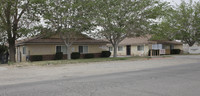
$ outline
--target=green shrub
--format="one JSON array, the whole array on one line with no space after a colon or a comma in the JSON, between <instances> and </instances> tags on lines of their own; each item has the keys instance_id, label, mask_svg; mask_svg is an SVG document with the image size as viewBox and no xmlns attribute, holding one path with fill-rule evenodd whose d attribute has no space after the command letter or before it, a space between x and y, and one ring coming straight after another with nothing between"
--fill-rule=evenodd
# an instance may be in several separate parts
<instances>
[{"instance_id":1,"label":"green shrub","mask_svg":"<svg viewBox=\"0 0 200 96\"><path fill-rule=\"evenodd\" d=\"M71 58L74 59L79 59L80 57L80 53L78 52L74 52L71 54Z\"/></svg>"},{"instance_id":2,"label":"green shrub","mask_svg":"<svg viewBox=\"0 0 200 96\"><path fill-rule=\"evenodd\" d=\"M61 52L57 52L55 55L55 60L62 60L63 58L63 53Z\"/></svg>"},{"instance_id":3,"label":"green shrub","mask_svg":"<svg viewBox=\"0 0 200 96\"><path fill-rule=\"evenodd\" d=\"M179 49L172 49L171 52L171 54L180 54L181 52L181 50Z\"/></svg>"},{"instance_id":4,"label":"green shrub","mask_svg":"<svg viewBox=\"0 0 200 96\"><path fill-rule=\"evenodd\" d=\"M43 60L43 56L41 55L33 55L30 57L30 61L42 61Z\"/></svg>"},{"instance_id":5,"label":"green shrub","mask_svg":"<svg viewBox=\"0 0 200 96\"><path fill-rule=\"evenodd\" d=\"M94 58L94 54L86 54L85 53L84 58Z\"/></svg>"},{"instance_id":6,"label":"green shrub","mask_svg":"<svg viewBox=\"0 0 200 96\"><path fill-rule=\"evenodd\" d=\"M102 51L101 56L102 57L110 57L111 56L111 52L109 51Z\"/></svg>"},{"instance_id":7,"label":"green shrub","mask_svg":"<svg viewBox=\"0 0 200 96\"><path fill-rule=\"evenodd\" d=\"M8 47L4 45L0 45L0 54L2 54L7 51L8 51Z\"/></svg>"}]
</instances>

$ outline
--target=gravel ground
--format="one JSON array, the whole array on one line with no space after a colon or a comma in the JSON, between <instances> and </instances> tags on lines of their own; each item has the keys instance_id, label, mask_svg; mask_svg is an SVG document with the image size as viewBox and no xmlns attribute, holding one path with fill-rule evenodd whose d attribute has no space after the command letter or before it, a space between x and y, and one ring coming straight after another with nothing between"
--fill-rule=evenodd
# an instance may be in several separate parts
<instances>
[{"instance_id":1,"label":"gravel ground","mask_svg":"<svg viewBox=\"0 0 200 96\"><path fill-rule=\"evenodd\" d=\"M144 70L150 68L156 68L170 66L177 66L175 65L198 63L200 62L200 55L184 55L180 56L175 56L167 58L154 58L149 60L137 61L119 61L105 62L91 63L69 64L57 66L44 66L46 67L39 66L19 67L10 66L0 65L0 85L4 85L15 84L33 82L45 80L54 80L62 78L73 77L87 76L96 75L107 74L111 73L124 72L133 71Z\"/></svg>"}]
</instances>

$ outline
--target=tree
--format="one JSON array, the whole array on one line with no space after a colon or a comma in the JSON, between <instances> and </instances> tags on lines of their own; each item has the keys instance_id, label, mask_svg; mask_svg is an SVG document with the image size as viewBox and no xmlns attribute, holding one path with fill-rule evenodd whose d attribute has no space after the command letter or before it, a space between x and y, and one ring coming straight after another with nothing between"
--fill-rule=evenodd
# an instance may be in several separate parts
<instances>
[{"instance_id":1,"label":"tree","mask_svg":"<svg viewBox=\"0 0 200 96\"><path fill-rule=\"evenodd\" d=\"M175 18L173 18L177 20L177 25L176 25L179 30L178 32L177 30L177 39L179 39L186 43L190 46L193 46L193 44L200 41L200 3L199 1L194 3L192 3L193 1L191 0L190 3L185 3L187 2L183 1L182 2L178 8L176 9L177 13L176 15L175 13Z\"/></svg>"},{"instance_id":2,"label":"tree","mask_svg":"<svg viewBox=\"0 0 200 96\"><path fill-rule=\"evenodd\" d=\"M91 0L46 0L45 6L44 4L43 6L45 7L42 13L43 13L42 15L46 24L47 24L46 27L47 29L51 29L53 33L54 32L60 35L60 37L66 47L67 53L67 58L70 59L71 59L71 47L75 40L76 42L78 35L82 34L81 33L81 32L89 30L91 26L91 24L89 16L91 16L90 11L91 13L92 8L91 8L93 5Z\"/></svg>"},{"instance_id":3,"label":"tree","mask_svg":"<svg viewBox=\"0 0 200 96\"><path fill-rule=\"evenodd\" d=\"M34 25L33 22L33 21L37 20L38 22L38 14L36 14L37 9L37 3L41 2L39 1L41 0L0 0L0 28L1 32L5 32L7 39L7 41L9 45L10 61L15 62L15 40L16 40L28 32L30 32L26 30L30 28Z\"/></svg>"},{"instance_id":4,"label":"tree","mask_svg":"<svg viewBox=\"0 0 200 96\"><path fill-rule=\"evenodd\" d=\"M170 37L172 40L177 39L175 40L180 40L185 43L186 43L190 46L193 46L195 43L200 42L200 2L194 2L191 0L189 1L191 2L187 3L184 1L182 1L182 2L179 6L169 13L169 15L165 16L165 17L161 23L159 24L157 28L158 28L160 32L157 32L156 35L161 34L158 36L165 37Z\"/></svg>"},{"instance_id":5,"label":"tree","mask_svg":"<svg viewBox=\"0 0 200 96\"><path fill-rule=\"evenodd\" d=\"M1 44L5 45L7 36L6 37L5 31L1 30L0 31L0 46Z\"/></svg>"},{"instance_id":6,"label":"tree","mask_svg":"<svg viewBox=\"0 0 200 96\"><path fill-rule=\"evenodd\" d=\"M153 35L151 39L154 40L174 40L177 34L177 33L175 32L179 30L177 28L173 28L176 24L177 23L176 20L172 19L172 14L176 12L176 10L175 12L173 8L172 10L172 6L166 13L164 17L164 18L161 19L161 22L154 24L152 29L153 29L152 33Z\"/></svg>"},{"instance_id":7,"label":"tree","mask_svg":"<svg viewBox=\"0 0 200 96\"><path fill-rule=\"evenodd\" d=\"M96 3L96 7L98 7L96 12L97 12L96 22L100 30L99 32L100 36L104 36L110 42L114 48L114 56L112 57L117 57L117 48L119 43L127 37L133 36L138 36L146 33L149 32L150 25L152 24L157 17L161 15L164 10L162 9L168 4L159 2L159 0L97 0Z\"/></svg>"}]
</instances>

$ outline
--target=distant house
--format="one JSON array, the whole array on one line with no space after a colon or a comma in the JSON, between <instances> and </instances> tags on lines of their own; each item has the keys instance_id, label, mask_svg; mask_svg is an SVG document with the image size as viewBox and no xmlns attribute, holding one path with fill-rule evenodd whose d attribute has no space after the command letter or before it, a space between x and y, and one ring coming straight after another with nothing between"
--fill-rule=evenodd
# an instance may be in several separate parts
<instances>
[{"instance_id":1,"label":"distant house","mask_svg":"<svg viewBox=\"0 0 200 96\"><path fill-rule=\"evenodd\" d=\"M45 60L53 60L56 53L59 52L63 52L65 60L67 57L66 52L67 54L66 48L63 42L59 37L59 35L52 35L54 36L47 37L41 36L37 36L32 38L21 40L16 42L16 61L20 62L25 61L28 59L26 58L37 55L42 55L44 61ZM91 38L85 35L82 34L78 36L76 42L75 40L72 46L72 52L80 52L81 54L81 55L89 53L91 53L95 55L95 57L99 57L101 52L105 50L106 50L106 45L108 42Z\"/></svg>"},{"instance_id":2,"label":"distant house","mask_svg":"<svg viewBox=\"0 0 200 96\"><path fill-rule=\"evenodd\" d=\"M124 39L121 43L120 41L117 51L119 51L116 53L120 56L132 55L133 56L147 56L151 54L150 52L152 49L152 55L165 54L171 54L171 50L174 49L178 49L182 51L183 49L183 44L181 42L173 41L168 41L154 40L150 40L151 36L146 36L142 37L128 38ZM112 53L113 55L113 46L112 48L111 44L108 44L109 49Z\"/></svg>"}]
</instances>

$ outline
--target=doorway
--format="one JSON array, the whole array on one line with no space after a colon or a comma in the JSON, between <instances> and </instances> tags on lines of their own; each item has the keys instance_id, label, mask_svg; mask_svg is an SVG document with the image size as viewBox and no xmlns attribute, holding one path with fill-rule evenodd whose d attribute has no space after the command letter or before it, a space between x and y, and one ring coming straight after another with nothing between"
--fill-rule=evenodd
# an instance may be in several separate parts
<instances>
[{"instance_id":1,"label":"doorway","mask_svg":"<svg viewBox=\"0 0 200 96\"><path fill-rule=\"evenodd\" d=\"M126 47L126 51L127 55L131 55L131 45L127 45Z\"/></svg>"}]
</instances>

